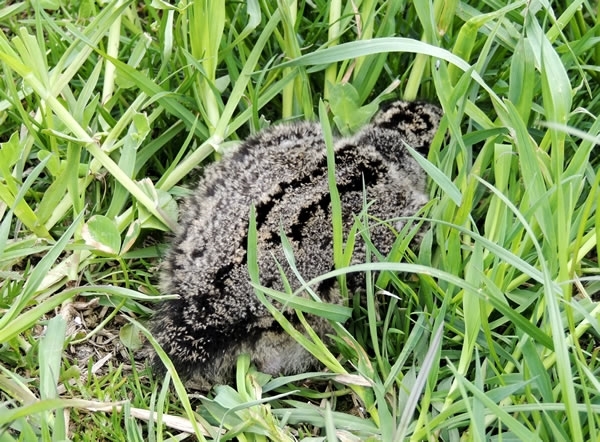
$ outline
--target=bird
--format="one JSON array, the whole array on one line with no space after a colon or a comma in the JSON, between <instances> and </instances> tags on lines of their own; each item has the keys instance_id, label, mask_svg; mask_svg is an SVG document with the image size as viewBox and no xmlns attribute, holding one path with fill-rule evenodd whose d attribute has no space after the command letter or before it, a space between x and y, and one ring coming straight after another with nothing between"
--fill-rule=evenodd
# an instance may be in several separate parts
<instances>
[{"instance_id":1,"label":"bird","mask_svg":"<svg viewBox=\"0 0 600 442\"><path fill-rule=\"evenodd\" d=\"M302 373L318 367L316 359L286 333L258 298L250 282L247 249L251 206L255 212L257 256L261 285L278 290L285 290L280 271L290 272L284 253L281 234L285 235L292 247L296 268L307 281L334 269L333 250L332 206L328 178L327 150L320 123L302 121L273 125L249 137L231 152L207 166L191 193L181 204L179 226L161 266L160 289L179 298L160 302L150 321L150 331L171 360L182 380L207 390L218 384L231 384L238 355L247 354L259 371L276 376ZM388 254L407 218L415 215L427 203L426 174L406 148L406 144L425 156L442 119L442 109L428 102L395 100L382 106L370 122L352 136L339 136L334 139L335 179L341 204L343 231L347 234L368 200L368 214L375 219L395 221L370 225L370 241L383 254ZM323 302L338 304L343 302L336 280L326 279L313 288ZM307 314L307 321L322 338L333 330L327 319ZM357 234L351 263L365 262L366 244ZM153 353L151 364L156 373L163 373L165 368L158 356ZM297 317L289 307L278 305L292 324L299 325ZM360 276L348 282L349 290L360 290Z\"/></svg>"}]
</instances>

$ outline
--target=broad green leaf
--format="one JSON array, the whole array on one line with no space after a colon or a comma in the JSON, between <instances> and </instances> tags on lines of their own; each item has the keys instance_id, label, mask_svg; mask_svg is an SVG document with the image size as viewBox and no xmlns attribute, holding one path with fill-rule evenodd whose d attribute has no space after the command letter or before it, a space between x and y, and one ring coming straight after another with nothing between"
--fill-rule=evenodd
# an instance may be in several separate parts
<instances>
[{"instance_id":1,"label":"broad green leaf","mask_svg":"<svg viewBox=\"0 0 600 442\"><path fill-rule=\"evenodd\" d=\"M83 227L81 235L87 245L93 249L95 253L104 256L117 257L120 250L121 244L121 238L115 222L111 219L102 215L95 215L87 221Z\"/></svg>"},{"instance_id":2,"label":"broad green leaf","mask_svg":"<svg viewBox=\"0 0 600 442\"><path fill-rule=\"evenodd\" d=\"M154 202L154 207L159 213L164 214L164 218L171 220L177 220L178 211L177 203L169 193L161 189L157 189L149 179L144 179L139 182L140 189ZM163 223L147 210L145 205L138 204L138 217L142 228L152 228L166 231L170 230L174 230L175 226L168 226Z\"/></svg>"},{"instance_id":3,"label":"broad green leaf","mask_svg":"<svg viewBox=\"0 0 600 442\"><path fill-rule=\"evenodd\" d=\"M132 322L121 327L119 331L119 337L121 341L129 350L133 351L137 351L142 347L143 343L141 338L142 334Z\"/></svg>"},{"instance_id":4,"label":"broad green leaf","mask_svg":"<svg viewBox=\"0 0 600 442\"><path fill-rule=\"evenodd\" d=\"M121 256L128 252L133 246L139 235L141 231L141 224L139 220L134 220L129 226L124 238L123 241L120 253Z\"/></svg>"},{"instance_id":5,"label":"broad green leaf","mask_svg":"<svg viewBox=\"0 0 600 442\"><path fill-rule=\"evenodd\" d=\"M355 88L349 83L341 83L331 86L331 94L329 98L329 103L331 111L334 116L333 119L340 133L344 135L350 135L354 133L368 122L378 109L377 103L373 103L361 107L359 95Z\"/></svg>"}]
</instances>

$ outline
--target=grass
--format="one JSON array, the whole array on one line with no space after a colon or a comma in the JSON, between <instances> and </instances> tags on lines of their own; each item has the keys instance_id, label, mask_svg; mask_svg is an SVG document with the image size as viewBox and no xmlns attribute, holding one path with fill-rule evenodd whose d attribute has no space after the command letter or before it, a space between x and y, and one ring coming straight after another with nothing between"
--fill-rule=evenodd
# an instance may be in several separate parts
<instances>
[{"instance_id":1,"label":"grass","mask_svg":"<svg viewBox=\"0 0 600 442\"><path fill-rule=\"evenodd\" d=\"M469 1L258 1L235 2L191 0L173 5L163 1L3 2L0 18L0 440L180 440L192 432L198 440L554 440L600 440L600 368L598 358L600 272L598 261L600 166L597 153L600 128L600 36L597 5L586 0L541 2L491 0ZM236 386L219 386L207 396L187 395L174 371L164 381L154 379L141 361L134 361L154 302L167 296L157 292L156 268L177 218L176 199L184 194L196 167L217 157L249 134L278 121L318 118L333 131L348 133L365 123L381 101L390 97L419 98L439 103L446 114L427 158L420 160L430 179L431 202L421 215L430 225L419 251L407 251L409 232L404 232L388 261L371 249L368 262L322 276L339 278L351 271L367 272L366 304L350 294L348 308L329 310L314 300L302 300L261 287L254 266L249 265L258 296L269 305L271 299L294 301L300 315L310 310L335 321L334 345L328 347L315 336L296 332L274 308L278 320L323 362L328 371L271 379L255 371L246 357L239 360ZM350 236L336 228L336 263L347 263ZM368 236L368 225L378 221L358 213L356 231ZM292 286L308 286L299 274L286 275Z\"/></svg>"}]
</instances>

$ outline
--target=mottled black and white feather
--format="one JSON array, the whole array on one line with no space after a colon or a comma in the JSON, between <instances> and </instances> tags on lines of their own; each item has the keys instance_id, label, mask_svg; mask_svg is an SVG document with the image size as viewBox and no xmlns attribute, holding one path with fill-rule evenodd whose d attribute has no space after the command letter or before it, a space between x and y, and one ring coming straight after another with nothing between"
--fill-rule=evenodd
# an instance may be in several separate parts
<instances>
[{"instance_id":1,"label":"mottled black and white feather","mask_svg":"<svg viewBox=\"0 0 600 442\"><path fill-rule=\"evenodd\" d=\"M161 281L163 291L180 295L179 299L160 304L151 323L152 332L184 378L204 387L231 381L238 354L248 353L259 370L272 374L292 374L310 370L316 362L301 346L284 332L257 298L249 282L246 252L250 206L255 205L261 284L282 290L277 263L285 263L280 237L282 228L293 246L297 268L307 281L333 269L332 223L325 144L318 123L302 122L271 127L249 138L234 151L208 167L194 192L182 205L180 226L163 266ZM352 137L340 138L335 141L336 179L342 205L343 224L347 234L354 221L354 216L362 211L365 193L370 204L368 214L381 219L412 216L426 204L425 174L405 148L404 142L421 152L427 152L442 115L438 107L426 103L397 101L380 110L373 121ZM383 253L388 253L398 234L388 227L379 224L370 234L372 242ZM341 302L333 280L314 288L324 301L334 303ZM321 336L330 331L329 324L323 319L309 316L309 322ZM354 253L354 263L364 259L365 248L358 238ZM158 371L163 366L155 355L152 363Z\"/></svg>"}]
</instances>

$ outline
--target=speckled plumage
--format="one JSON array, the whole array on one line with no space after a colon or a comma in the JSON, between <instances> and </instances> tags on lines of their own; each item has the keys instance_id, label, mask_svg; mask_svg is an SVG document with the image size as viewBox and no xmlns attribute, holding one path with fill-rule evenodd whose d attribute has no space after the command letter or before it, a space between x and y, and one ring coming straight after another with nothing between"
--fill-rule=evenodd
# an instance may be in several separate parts
<instances>
[{"instance_id":1,"label":"speckled plumage","mask_svg":"<svg viewBox=\"0 0 600 442\"><path fill-rule=\"evenodd\" d=\"M207 168L195 191L182 205L180 226L164 264L161 281L164 292L180 294L180 298L160 304L151 324L153 333L184 378L205 387L230 381L238 355L248 352L259 370L276 375L298 373L315 367L314 359L283 331L254 294L247 271L246 253L249 209L253 203L256 208L259 265L262 285L282 289L275 258L285 266L279 234L281 227L293 245L297 267L306 281L333 269L332 232L325 144L318 123L304 122L271 127L249 138L235 150ZM402 141L425 153L439 124L441 110L427 103L396 101L380 111L371 122L353 137L340 138L335 141L336 179L342 203L343 219L346 235L353 222L353 215L362 211L365 189L371 215L383 219L414 215L427 201L424 173L406 150ZM396 237L391 228L381 225L371 231L371 239L382 253L388 252ZM341 302L333 281L327 281L315 288L325 302ZM328 322L308 316L311 324L321 336L329 331ZM358 239L353 260L360 263L364 257L364 244ZM159 371L162 366L156 355L152 363Z\"/></svg>"}]
</instances>

